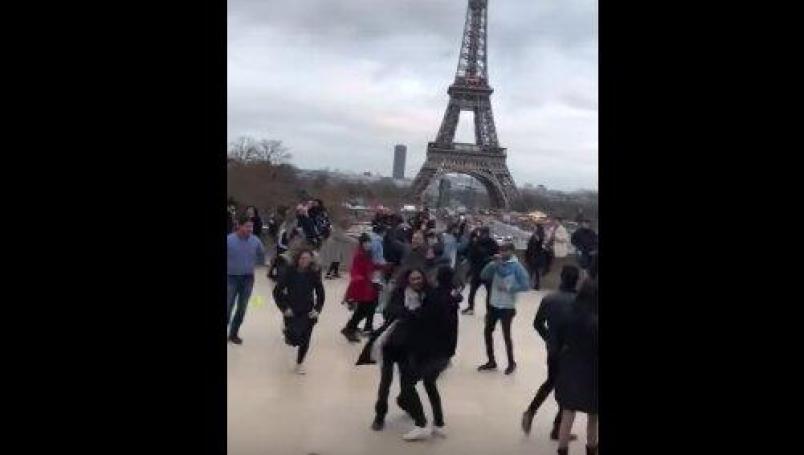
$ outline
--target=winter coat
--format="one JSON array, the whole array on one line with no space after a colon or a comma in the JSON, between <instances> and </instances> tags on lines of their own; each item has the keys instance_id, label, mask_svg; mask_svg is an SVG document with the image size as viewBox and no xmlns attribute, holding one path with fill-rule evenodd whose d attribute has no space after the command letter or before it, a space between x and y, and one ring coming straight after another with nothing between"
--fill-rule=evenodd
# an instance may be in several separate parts
<instances>
[{"instance_id":1,"label":"winter coat","mask_svg":"<svg viewBox=\"0 0 804 455\"><path fill-rule=\"evenodd\" d=\"M464 298L459 294L452 296L453 287L439 287L432 290L422 308L414 312L416 317L413 332L417 334L411 350L421 358L425 358L429 356L447 358L454 356L457 347L458 327L458 316L459 304Z\"/></svg>"},{"instance_id":2,"label":"winter coat","mask_svg":"<svg viewBox=\"0 0 804 455\"><path fill-rule=\"evenodd\" d=\"M384 322L382 326L373 333L361 352L356 365L373 364L379 360L372 353L380 350L384 355L391 352L395 358L406 358L410 351L409 343L413 335L410 326L410 320L414 313L405 306L405 290L407 286L402 286L393 290L388 302L383 311ZM430 289L426 288L421 293L422 306L427 298Z\"/></svg>"},{"instance_id":3,"label":"winter coat","mask_svg":"<svg viewBox=\"0 0 804 455\"><path fill-rule=\"evenodd\" d=\"M531 270L534 270L545 265L546 259L544 246L545 238L545 229L539 224L530 239L529 239L525 255L526 263Z\"/></svg>"},{"instance_id":4,"label":"winter coat","mask_svg":"<svg viewBox=\"0 0 804 455\"><path fill-rule=\"evenodd\" d=\"M598 247L598 236L591 228L580 228L574 232L571 238L572 245L576 247L583 255L587 256L596 251Z\"/></svg>"},{"instance_id":5,"label":"winter coat","mask_svg":"<svg viewBox=\"0 0 804 455\"><path fill-rule=\"evenodd\" d=\"M350 271L350 282L346 291L345 300L360 302L373 302L377 297L377 290L375 286L372 282L372 278L375 266L370 255L359 246L358 246L353 259Z\"/></svg>"},{"instance_id":6,"label":"winter coat","mask_svg":"<svg viewBox=\"0 0 804 455\"><path fill-rule=\"evenodd\" d=\"M598 318L596 314L578 309L573 307L569 320L559 331L557 338L560 344L558 359L558 374L556 379L555 396L560 406L564 409L592 414L598 414Z\"/></svg>"},{"instance_id":7,"label":"winter coat","mask_svg":"<svg viewBox=\"0 0 804 455\"><path fill-rule=\"evenodd\" d=\"M305 271L300 271L294 267L290 267L283 273L273 291L274 300L276 304L282 312L289 308L293 311L295 317L307 314L314 309L320 313L323 307L325 298L325 293L321 278L320 272L313 269Z\"/></svg>"},{"instance_id":8,"label":"winter coat","mask_svg":"<svg viewBox=\"0 0 804 455\"><path fill-rule=\"evenodd\" d=\"M491 262L485 267L481 273L480 278L484 281L491 283L491 288L490 305L496 308L509 309L514 309L516 301L516 294L530 289L530 284L528 274L514 255L508 261L502 262Z\"/></svg>"},{"instance_id":9,"label":"winter coat","mask_svg":"<svg viewBox=\"0 0 804 455\"><path fill-rule=\"evenodd\" d=\"M321 263L327 266L334 262L342 263L347 261L351 251L357 243L356 239L351 238L338 229L333 229L330 236L324 241L319 252Z\"/></svg>"},{"instance_id":10,"label":"winter coat","mask_svg":"<svg viewBox=\"0 0 804 455\"><path fill-rule=\"evenodd\" d=\"M555 228L552 234L552 251L555 258L565 258L569 253L569 247L570 237L566 228L559 223Z\"/></svg>"},{"instance_id":11,"label":"winter coat","mask_svg":"<svg viewBox=\"0 0 804 455\"><path fill-rule=\"evenodd\" d=\"M478 276L486 265L492 260L493 256L499 252L499 247L497 243L494 239L490 238L480 239L479 237L470 244L468 257L470 262L472 275Z\"/></svg>"}]
</instances>

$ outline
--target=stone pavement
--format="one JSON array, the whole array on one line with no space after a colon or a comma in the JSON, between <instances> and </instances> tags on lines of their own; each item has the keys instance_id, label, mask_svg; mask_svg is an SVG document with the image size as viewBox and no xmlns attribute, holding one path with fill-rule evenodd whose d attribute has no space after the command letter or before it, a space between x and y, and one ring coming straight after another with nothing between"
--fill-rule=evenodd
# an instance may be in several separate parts
<instances>
[{"instance_id":1,"label":"stone pavement","mask_svg":"<svg viewBox=\"0 0 804 455\"><path fill-rule=\"evenodd\" d=\"M296 350L284 344L281 332L281 316L271 297L272 284L261 269L257 273L254 294L262 297L265 306L249 308L241 332L244 345L228 344L228 455L335 455L458 454L499 455L510 454L547 455L556 453L556 443L549 440L548 435L556 410L555 400L550 397L535 418L531 435L527 438L520 429L521 414L546 376L544 344L531 326L542 292L529 292L520 296L512 331L518 369L512 376L505 376L502 371L506 365L501 327L495 331L495 351L500 369L496 372L478 373L475 368L486 360L482 334L485 296L483 288L478 291L475 316L460 316L458 351L451 367L438 379L449 437L416 442L404 442L400 436L412 427L412 420L396 406L395 399L399 389L396 375L391 391L385 430L377 433L370 429L379 378L378 366L354 366L362 345L349 344L339 332L351 313L340 304L348 279L325 281L327 298L319 323L315 328L306 363L307 375L299 376L292 373ZM574 431L580 439L571 446L570 454L584 454L585 417L578 415ZM428 400L420 383L418 389L429 422L433 419ZM382 317L378 314L374 325L378 327Z\"/></svg>"}]
</instances>

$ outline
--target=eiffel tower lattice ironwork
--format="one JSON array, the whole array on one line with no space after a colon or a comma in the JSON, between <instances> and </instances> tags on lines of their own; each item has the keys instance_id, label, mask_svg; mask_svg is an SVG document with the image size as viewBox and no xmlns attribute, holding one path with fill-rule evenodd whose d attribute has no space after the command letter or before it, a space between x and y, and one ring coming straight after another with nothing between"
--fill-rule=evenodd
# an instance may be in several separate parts
<instances>
[{"instance_id":1,"label":"eiffel tower lattice ironwork","mask_svg":"<svg viewBox=\"0 0 804 455\"><path fill-rule=\"evenodd\" d=\"M469 0L463 38L455 80L448 90L450 99L435 141L428 143L426 160L413 182L411 189L415 197L422 201L428 185L443 173L453 172L472 176L483 184L494 207L508 209L520 197L506 163L506 149L499 146L490 100L493 90L488 83L487 60L487 16L488 0ZM461 111L470 111L474 112L475 144L454 143L455 135Z\"/></svg>"}]
</instances>

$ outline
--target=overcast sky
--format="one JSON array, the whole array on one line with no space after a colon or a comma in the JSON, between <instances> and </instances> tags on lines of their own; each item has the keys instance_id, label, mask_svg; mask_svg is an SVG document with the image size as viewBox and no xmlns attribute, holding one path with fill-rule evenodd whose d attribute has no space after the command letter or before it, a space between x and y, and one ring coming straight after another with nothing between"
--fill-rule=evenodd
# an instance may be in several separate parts
<instances>
[{"instance_id":1,"label":"overcast sky","mask_svg":"<svg viewBox=\"0 0 804 455\"><path fill-rule=\"evenodd\" d=\"M448 102L447 87L454 80L467 4L467 0L228 0L228 139L244 134L282 140L293 155L293 163L302 168L319 169L325 168L391 174L394 143L408 145L406 176L413 177L423 163L427 142L434 140ZM518 186L527 183L565 190L597 188L598 110L596 0L489 0L489 79L495 91L491 98L500 144L508 149L508 165ZM469 112L462 115L456 142L474 142Z\"/></svg>"}]
</instances>

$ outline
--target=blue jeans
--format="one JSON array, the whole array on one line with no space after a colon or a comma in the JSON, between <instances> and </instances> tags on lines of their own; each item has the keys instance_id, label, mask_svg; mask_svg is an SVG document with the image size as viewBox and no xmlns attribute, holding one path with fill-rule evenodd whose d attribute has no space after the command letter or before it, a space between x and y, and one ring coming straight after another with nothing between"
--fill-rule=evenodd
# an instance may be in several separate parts
<instances>
[{"instance_id":1,"label":"blue jeans","mask_svg":"<svg viewBox=\"0 0 804 455\"><path fill-rule=\"evenodd\" d=\"M237 336L241 325L243 321L250 296L253 288L254 280L254 275L227 275L227 326L231 321L230 333L230 337ZM234 318L232 319L232 311L236 304Z\"/></svg>"}]
</instances>

